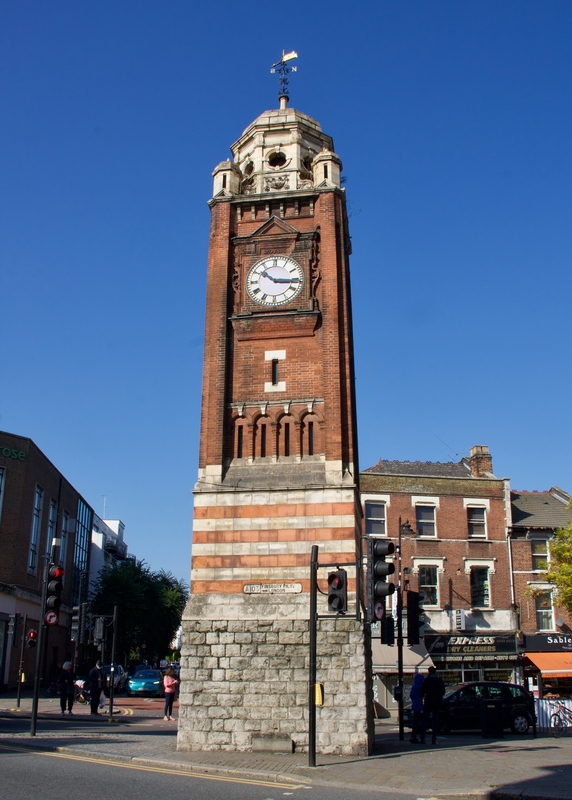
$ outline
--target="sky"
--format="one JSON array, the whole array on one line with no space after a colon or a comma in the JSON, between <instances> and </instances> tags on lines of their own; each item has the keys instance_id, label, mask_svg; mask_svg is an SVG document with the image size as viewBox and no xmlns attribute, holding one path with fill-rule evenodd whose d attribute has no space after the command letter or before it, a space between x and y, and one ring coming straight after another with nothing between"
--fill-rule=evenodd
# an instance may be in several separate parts
<instances>
[{"instance_id":1,"label":"sky","mask_svg":"<svg viewBox=\"0 0 572 800\"><path fill-rule=\"evenodd\" d=\"M101 516L122 519L130 551L150 565L189 581L193 486L197 478L206 270L212 171L254 118L278 104L277 81L269 69L284 51L298 51L298 72L291 76L291 106L319 120L343 162L353 248L351 260L360 458L362 470L384 459L458 461L476 443L490 446L495 475L510 478L513 489L545 490L554 484L572 493L570 323L572 240L572 4L567 0L364 0L360 3L316 0L275 5L255 1L198 3L188 0L0 1L0 429L31 438Z\"/></svg>"}]
</instances>

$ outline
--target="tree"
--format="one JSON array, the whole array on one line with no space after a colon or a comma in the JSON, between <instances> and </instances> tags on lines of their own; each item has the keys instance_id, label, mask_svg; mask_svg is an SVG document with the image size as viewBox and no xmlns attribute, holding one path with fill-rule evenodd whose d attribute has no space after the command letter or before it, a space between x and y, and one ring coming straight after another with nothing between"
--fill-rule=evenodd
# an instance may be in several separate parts
<instances>
[{"instance_id":1,"label":"tree","mask_svg":"<svg viewBox=\"0 0 572 800\"><path fill-rule=\"evenodd\" d=\"M550 559L549 568L546 574L546 579L556 587L555 598L556 604L572 613L572 519L566 528L558 529L550 542Z\"/></svg>"},{"instance_id":2,"label":"tree","mask_svg":"<svg viewBox=\"0 0 572 800\"><path fill-rule=\"evenodd\" d=\"M98 577L92 597L92 610L94 614L112 614L114 605L118 605L118 624L116 648L117 660L123 661L140 657L152 662L164 658L179 626L182 614L188 595L188 588L184 582L177 579L170 573L163 571L153 573L145 563L127 560L103 568Z\"/></svg>"}]
</instances>

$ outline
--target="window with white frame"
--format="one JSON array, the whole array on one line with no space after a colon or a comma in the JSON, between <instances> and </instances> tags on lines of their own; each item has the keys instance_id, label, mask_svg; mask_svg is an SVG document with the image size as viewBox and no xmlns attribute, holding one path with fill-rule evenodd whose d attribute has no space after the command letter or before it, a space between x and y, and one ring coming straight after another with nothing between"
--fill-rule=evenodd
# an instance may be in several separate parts
<instances>
[{"instance_id":1,"label":"window with white frame","mask_svg":"<svg viewBox=\"0 0 572 800\"><path fill-rule=\"evenodd\" d=\"M29 572L35 573L37 568L39 540L40 540L41 522L43 503L43 491L40 486L36 486L34 501L29 557L28 568Z\"/></svg>"},{"instance_id":2,"label":"window with white frame","mask_svg":"<svg viewBox=\"0 0 572 800\"><path fill-rule=\"evenodd\" d=\"M547 540L533 540L531 544L532 570L536 572L539 571L546 571L548 568L548 544Z\"/></svg>"},{"instance_id":3,"label":"window with white frame","mask_svg":"<svg viewBox=\"0 0 572 800\"><path fill-rule=\"evenodd\" d=\"M553 610L552 603L552 593L548 591L539 593L535 597L536 626L538 631L547 630L553 630L554 628Z\"/></svg>"},{"instance_id":4,"label":"window with white frame","mask_svg":"<svg viewBox=\"0 0 572 800\"><path fill-rule=\"evenodd\" d=\"M490 598L489 569L487 566L471 566L470 571L471 605L477 608L485 608L490 607Z\"/></svg>"},{"instance_id":5,"label":"window with white frame","mask_svg":"<svg viewBox=\"0 0 572 800\"><path fill-rule=\"evenodd\" d=\"M419 592L424 595L424 605L429 606L439 606L438 579L438 565L419 565Z\"/></svg>"},{"instance_id":6,"label":"window with white frame","mask_svg":"<svg viewBox=\"0 0 572 800\"><path fill-rule=\"evenodd\" d=\"M418 536L436 536L435 506L431 505L426 505L416 504L416 527Z\"/></svg>"},{"instance_id":7,"label":"window with white frame","mask_svg":"<svg viewBox=\"0 0 572 800\"><path fill-rule=\"evenodd\" d=\"M468 535L470 539L481 539L486 538L486 507L469 506L467 509Z\"/></svg>"},{"instance_id":8,"label":"window with white frame","mask_svg":"<svg viewBox=\"0 0 572 800\"><path fill-rule=\"evenodd\" d=\"M384 503L365 501L365 513L366 535L386 535L386 504Z\"/></svg>"}]
</instances>

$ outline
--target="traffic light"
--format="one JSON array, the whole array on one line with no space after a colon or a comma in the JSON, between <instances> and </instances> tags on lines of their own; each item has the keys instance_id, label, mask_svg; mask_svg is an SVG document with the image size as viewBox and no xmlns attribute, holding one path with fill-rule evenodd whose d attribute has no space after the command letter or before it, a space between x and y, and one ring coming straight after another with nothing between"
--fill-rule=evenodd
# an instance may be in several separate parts
<instances>
[{"instance_id":1,"label":"traffic light","mask_svg":"<svg viewBox=\"0 0 572 800\"><path fill-rule=\"evenodd\" d=\"M339 569L333 572L328 575L328 608L330 612L337 613L345 613L347 610L347 572L343 569Z\"/></svg>"},{"instance_id":2,"label":"traffic light","mask_svg":"<svg viewBox=\"0 0 572 800\"><path fill-rule=\"evenodd\" d=\"M425 599L424 595L415 591L409 590L407 593L407 643L412 646L420 643L420 631L424 626L426 619L424 614L423 603Z\"/></svg>"},{"instance_id":3,"label":"traffic light","mask_svg":"<svg viewBox=\"0 0 572 800\"><path fill-rule=\"evenodd\" d=\"M34 629L30 629L27 634L26 642L27 648L34 648L37 646L38 632Z\"/></svg>"},{"instance_id":4,"label":"traffic light","mask_svg":"<svg viewBox=\"0 0 572 800\"><path fill-rule=\"evenodd\" d=\"M395 641L395 618L391 615L385 615L381 621L381 643L388 645L393 646Z\"/></svg>"},{"instance_id":5,"label":"traffic light","mask_svg":"<svg viewBox=\"0 0 572 800\"><path fill-rule=\"evenodd\" d=\"M366 609L367 613L367 621L374 622L383 618L385 607L385 598L395 592L395 585L387 581L387 577L395 572L395 564L386 562L386 556L393 554L395 550L394 544L390 541L371 537L367 537Z\"/></svg>"},{"instance_id":6,"label":"traffic light","mask_svg":"<svg viewBox=\"0 0 572 800\"><path fill-rule=\"evenodd\" d=\"M87 603L82 603L80 607L79 620L79 644L87 644L87 620L89 604Z\"/></svg>"},{"instance_id":7,"label":"traffic light","mask_svg":"<svg viewBox=\"0 0 572 800\"><path fill-rule=\"evenodd\" d=\"M71 633L71 640L79 644L80 632L80 622L81 606L72 606Z\"/></svg>"},{"instance_id":8,"label":"traffic light","mask_svg":"<svg viewBox=\"0 0 572 800\"><path fill-rule=\"evenodd\" d=\"M18 644L19 626L20 613L16 613L9 616L9 620L8 631L8 636L12 638L12 646L16 648Z\"/></svg>"},{"instance_id":9,"label":"traffic light","mask_svg":"<svg viewBox=\"0 0 572 800\"><path fill-rule=\"evenodd\" d=\"M94 621L94 630L93 632L94 644L98 645L102 643L104 639L104 627L105 621L103 617L96 617Z\"/></svg>"},{"instance_id":10,"label":"traffic light","mask_svg":"<svg viewBox=\"0 0 572 800\"><path fill-rule=\"evenodd\" d=\"M48 572L48 579L46 603L45 608L46 612L51 611L58 612L61 605L61 595L63 588L63 579L65 572L64 568L60 566L50 565Z\"/></svg>"}]
</instances>

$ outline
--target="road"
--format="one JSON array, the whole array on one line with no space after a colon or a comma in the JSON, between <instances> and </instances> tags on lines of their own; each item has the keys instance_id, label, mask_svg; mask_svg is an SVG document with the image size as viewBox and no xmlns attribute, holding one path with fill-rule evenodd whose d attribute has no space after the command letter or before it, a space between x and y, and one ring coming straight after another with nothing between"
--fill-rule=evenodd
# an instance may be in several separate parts
<instances>
[{"instance_id":1,"label":"road","mask_svg":"<svg viewBox=\"0 0 572 800\"><path fill-rule=\"evenodd\" d=\"M124 800L140 800L145 797L167 797L171 800L220 800L229 796L236 800L282 800L291 796L295 800L372 800L371 791L349 791L345 788L314 786L259 781L246 779L205 776L198 777L160 767L149 767L108 763L89 756L78 756L49 752L30 752L27 748L0 742L1 784L1 796L13 800L29 800L34 797L50 800L73 799L80 796L82 800L100 800L104 798L120 798ZM378 789L375 793L377 800L413 800L411 795L380 792Z\"/></svg>"}]
</instances>

